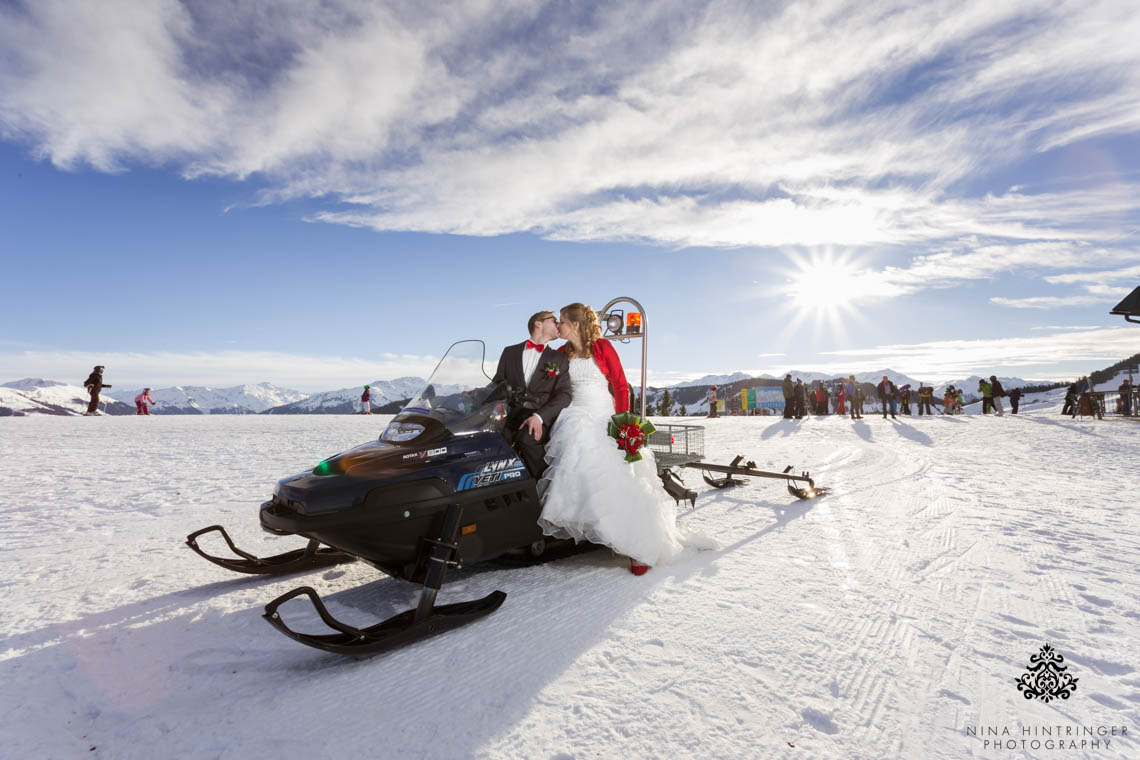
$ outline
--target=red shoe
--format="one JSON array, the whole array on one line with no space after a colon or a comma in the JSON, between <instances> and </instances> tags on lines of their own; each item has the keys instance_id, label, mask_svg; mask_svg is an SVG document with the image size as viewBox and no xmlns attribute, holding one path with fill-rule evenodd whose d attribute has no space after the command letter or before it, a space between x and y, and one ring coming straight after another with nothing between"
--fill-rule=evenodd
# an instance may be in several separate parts
<instances>
[{"instance_id":1,"label":"red shoe","mask_svg":"<svg viewBox=\"0 0 1140 760\"><path fill-rule=\"evenodd\" d=\"M648 572L651 566L631 560L630 571L633 575L640 576Z\"/></svg>"}]
</instances>

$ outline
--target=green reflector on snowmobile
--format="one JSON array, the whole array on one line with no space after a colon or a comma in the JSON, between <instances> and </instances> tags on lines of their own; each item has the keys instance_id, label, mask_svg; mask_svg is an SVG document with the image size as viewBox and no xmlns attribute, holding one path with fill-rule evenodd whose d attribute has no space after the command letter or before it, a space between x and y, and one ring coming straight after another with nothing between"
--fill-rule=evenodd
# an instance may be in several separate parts
<instances>
[{"instance_id":1,"label":"green reflector on snowmobile","mask_svg":"<svg viewBox=\"0 0 1140 760\"><path fill-rule=\"evenodd\" d=\"M324 476L331 475L333 471L328 459L319 463L312 471L315 476Z\"/></svg>"}]
</instances>

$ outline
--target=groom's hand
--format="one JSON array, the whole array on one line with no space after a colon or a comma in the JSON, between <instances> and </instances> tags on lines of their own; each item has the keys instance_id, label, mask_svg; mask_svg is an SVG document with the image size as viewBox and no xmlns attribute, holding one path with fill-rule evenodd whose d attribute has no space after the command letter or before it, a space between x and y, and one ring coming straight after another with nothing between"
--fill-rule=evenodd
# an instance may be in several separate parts
<instances>
[{"instance_id":1,"label":"groom's hand","mask_svg":"<svg viewBox=\"0 0 1140 760\"><path fill-rule=\"evenodd\" d=\"M536 442L542 440L542 418L535 414L526 419L519 429L529 432Z\"/></svg>"}]
</instances>

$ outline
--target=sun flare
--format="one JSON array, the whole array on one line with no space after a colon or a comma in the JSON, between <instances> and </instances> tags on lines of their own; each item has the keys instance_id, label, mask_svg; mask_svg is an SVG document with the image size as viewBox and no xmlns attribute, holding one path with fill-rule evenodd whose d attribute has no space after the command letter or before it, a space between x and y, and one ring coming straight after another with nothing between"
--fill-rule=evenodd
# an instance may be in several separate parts
<instances>
[{"instance_id":1,"label":"sun flare","mask_svg":"<svg viewBox=\"0 0 1140 760\"><path fill-rule=\"evenodd\" d=\"M788 291L797 307L805 312L835 311L847 306L857 294L856 285L856 273L853 267L847 263L828 260L819 260L802 265L792 277Z\"/></svg>"}]
</instances>

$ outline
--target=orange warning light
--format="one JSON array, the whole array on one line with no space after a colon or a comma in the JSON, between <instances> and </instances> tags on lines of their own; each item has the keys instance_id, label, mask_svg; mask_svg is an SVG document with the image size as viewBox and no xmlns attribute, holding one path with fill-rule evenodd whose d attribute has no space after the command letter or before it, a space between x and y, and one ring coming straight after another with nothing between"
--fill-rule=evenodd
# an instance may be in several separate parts
<instances>
[{"instance_id":1,"label":"orange warning light","mask_svg":"<svg viewBox=\"0 0 1140 760\"><path fill-rule=\"evenodd\" d=\"M626 330L627 334L640 334L642 325L642 315L637 312L630 312L627 314L626 325Z\"/></svg>"}]
</instances>

